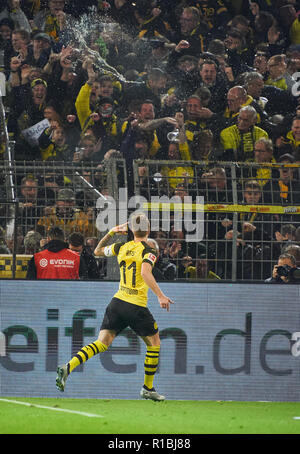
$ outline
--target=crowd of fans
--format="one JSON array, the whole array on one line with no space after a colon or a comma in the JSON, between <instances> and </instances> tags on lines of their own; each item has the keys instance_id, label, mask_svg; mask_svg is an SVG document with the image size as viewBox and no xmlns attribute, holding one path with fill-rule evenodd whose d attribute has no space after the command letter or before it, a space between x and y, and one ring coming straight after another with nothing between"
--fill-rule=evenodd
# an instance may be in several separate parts
<instances>
[{"instance_id":1,"label":"crowd of fans","mask_svg":"<svg viewBox=\"0 0 300 454\"><path fill-rule=\"evenodd\" d=\"M297 165L300 161L300 33L297 0L258 0L254 2L226 0L73 0L9 0L0 2L0 63L6 82L6 96L2 98L5 106L7 130L14 147L13 161L28 163L40 161L81 167L81 173L89 182L91 168L103 171L103 162L117 157L125 159L129 197L135 193L133 160L141 159L138 174L141 194L149 200L152 195L203 196L208 203L237 203L249 205L297 206L300 199L300 180ZM152 232L161 250L156 269L162 279L187 278L232 279L233 241L236 245L236 279L266 279L271 276L272 267L288 244L300 249L300 231L298 213L240 213L236 224L232 213L206 213L203 242L186 244L184 230ZM37 249L48 228L55 225L64 229L67 238L75 231L84 236L83 246L93 250L98 234L95 224L95 210L69 183L65 175L47 172L41 176L24 174L16 183L19 200L19 228L20 243L17 253L28 252L27 243ZM108 188L96 171L92 184L103 194ZM5 230L8 226L2 221L3 237L7 239L3 249L11 250ZM5 157L5 135L1 134L0 154ZM235 162L252 164L235 166L234 178L230 165ZM145 165L144 160L156 161L158 166Z\"/></svg>"}]
</instances>

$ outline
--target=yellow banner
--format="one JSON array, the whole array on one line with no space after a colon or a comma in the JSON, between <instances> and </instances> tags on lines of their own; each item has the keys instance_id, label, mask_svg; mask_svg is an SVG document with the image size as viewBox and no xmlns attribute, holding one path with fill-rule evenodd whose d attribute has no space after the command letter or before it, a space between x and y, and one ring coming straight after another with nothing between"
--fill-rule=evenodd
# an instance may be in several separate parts
<instances>
[{"instance_id":1,"label":"yellow banner","mask_svg":"<svg viewBox=\"0 0 300 454\"><path fill-rule=\"evenodd\" d=\"M251 205L229 204L207 204L185 203L151 202L145 202L142 206L144 210L153 211L187 211L200 212L198 211L207 212L231 212L257 213L280 214L296 214L300 213L300 206L285 206L263 205Z\"/></svg>"},{"instance_id":2,"label":"yellow banner","mask_svg":"<svg viewBox=\"0 0 300 454\"><path fill-rule=\"evenodd\" d=\"M12 270L13 264L13 259L12 255L8 254L1 254L0 257L0 278L12 278L13 274ZM16 266L15 277L18 278L25 278L27 270L28 262L31 259L32 255L17 255L16 258Z\"/></svg>"}]
</instances>

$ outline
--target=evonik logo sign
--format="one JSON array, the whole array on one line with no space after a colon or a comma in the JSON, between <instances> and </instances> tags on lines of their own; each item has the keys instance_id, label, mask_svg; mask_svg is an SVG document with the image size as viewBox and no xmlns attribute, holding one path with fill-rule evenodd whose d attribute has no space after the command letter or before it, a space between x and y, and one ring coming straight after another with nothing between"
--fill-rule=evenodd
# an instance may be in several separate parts
<instances>
[{"instance_id":1,"label":"evonik logo sign","mask_svg":"<svg viewBox=\"0 0 300 454\"><path fill-rule=\"evenodd\" d=\"M70 266L74 266L74 260L62 259L50 259L50 264L53 265Z\"/></svg>"}]
</instances>

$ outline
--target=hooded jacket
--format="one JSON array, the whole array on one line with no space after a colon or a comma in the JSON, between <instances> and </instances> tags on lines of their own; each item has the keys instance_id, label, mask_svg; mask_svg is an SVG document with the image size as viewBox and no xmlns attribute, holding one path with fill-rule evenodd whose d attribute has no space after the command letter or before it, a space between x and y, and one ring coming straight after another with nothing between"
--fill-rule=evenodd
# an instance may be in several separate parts
<instances>
[{"instance_id":1,"label":"hooded jacket","mask_svg":"<svg viewBox=\"0 0 300 454\"><path fill-rule=\"evenodd\" d=\"M59 240L50 240L45 246L43 250L33 255L28 264L26 279L70 279L75 280L86 277L86 268L84 263L80 256L68 248L68 244Z\"/></svg>"}]
</instances>

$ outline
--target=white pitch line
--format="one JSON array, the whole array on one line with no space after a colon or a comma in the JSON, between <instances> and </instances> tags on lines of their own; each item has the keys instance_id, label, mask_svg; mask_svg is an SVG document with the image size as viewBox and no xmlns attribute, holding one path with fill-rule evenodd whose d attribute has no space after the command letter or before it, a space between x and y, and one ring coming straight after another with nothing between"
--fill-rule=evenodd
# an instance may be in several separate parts
<instances>
[{"instance_id":1,"label":"white pitch line","mask_svg":"<svg viewBox=\"0 0 300 454\"><path fill-rule=\"evenodd\" d=\"M298 420L300 419L300 417L293 417L293 419Z\"/></svg>"},{"instance_id":2,"label":"white pitch line","mask_svg":"<svg viewBox=\"0 0 300 454\"><path fill-rule=\"evenodd\" d=\"M17 404L24 405L26 406L40 408L49 410L58 411L74 414L76 414L82 416L93 417L97 417L102 418L103 416L101 415L83 412L66 409L54 407L45 406L26 402L13 400L0 398L0 401Z\"/></svg>"}]
</instances>

